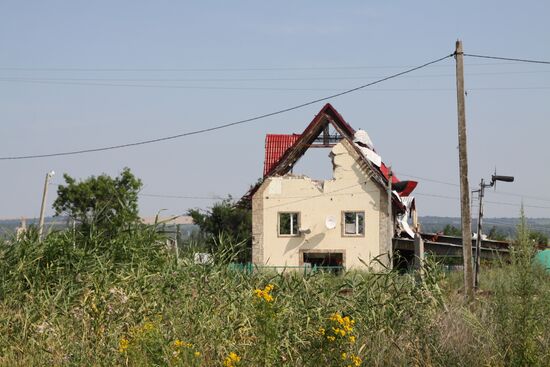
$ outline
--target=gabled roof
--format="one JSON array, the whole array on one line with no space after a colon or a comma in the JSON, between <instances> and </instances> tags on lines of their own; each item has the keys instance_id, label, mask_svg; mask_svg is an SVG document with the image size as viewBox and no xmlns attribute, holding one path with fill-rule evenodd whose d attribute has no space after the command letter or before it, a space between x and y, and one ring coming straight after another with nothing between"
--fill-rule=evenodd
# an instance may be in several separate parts
<instances>
[{"instance_id":1,"label":"gabled roof","mask_svg":"<svg viewBox=\"0 0 550 367\"><path fill-rule=\"evenodd\" d=\"M270 169L266 172L264 168L264 178L275 175L283 175L289 172L296 162L305 152L314 141L321 133L328 124L331 124L340 135L352 141L355 131L334 108L330 103L327 103L313 119L296 141L281 155L279 160L270 164Z\"/></svg>"},{"instance_id":2,"label":"gabled roof","mask_svg":"<svg viewBox=\"0 0 550 367\"><path fill-rule=\"evenodd\" d=\"M303 132L302 134L283 135L267 134L265 149L266 147L264 166L263 179L274 176L280 176L289 172L298 160L307 150L310 146L330 123L341 136L341 137L349 142L351 147L357 152L363 166L368 167L373 173L372 179L384 188L387 186L389 176L387 167L383 162L379 168L370 162L363 154L358 146L353 142L355 131L336 110L330 103L327 103L313 119ZM414 181L408 181L399 192L402 196L408 196L414 189L417 183ZM250 200L261 184L260 182L250 189L241 200ZM394 175L392 175L392 184L396 184L402 182ZM394 197L394 202L398 207L403 208L402 204L398 198Z\"/></svg>"}]
</instances>

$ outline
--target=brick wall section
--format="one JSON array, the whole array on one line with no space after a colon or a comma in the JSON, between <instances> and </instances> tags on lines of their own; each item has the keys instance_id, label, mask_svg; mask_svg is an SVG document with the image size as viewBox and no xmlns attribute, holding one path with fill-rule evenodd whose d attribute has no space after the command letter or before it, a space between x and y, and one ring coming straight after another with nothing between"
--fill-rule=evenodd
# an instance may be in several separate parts
<instances>
[{"instance_id":1,"label":"brick wall section","mask_svg":"<svg viewBox=\"0 0 550 367\"><path fill-rule=\"evenodd\" d=\"M263 199L265 190L268 185L261 185L257 192L253 195L252 200L252 260L253 264L262 265L264 261L263 258L263 211L264 201Z\"/></svg>"},{"instance_id":2,"label":"brick wall section","mask_svg":"<svg viewBox=\"0 0 550 367\"><path fill-rule=\"evenodd\" d=\"M380 253L382 256L378 259L386 266L390 265L389 259L387 255L390 252L388 246L388 231L389 233L388 224L388 211L387 192L382 190L380 197L380 204L379 206L380 210L379 215L379 237Z\"/></svg>"}]
</instances>

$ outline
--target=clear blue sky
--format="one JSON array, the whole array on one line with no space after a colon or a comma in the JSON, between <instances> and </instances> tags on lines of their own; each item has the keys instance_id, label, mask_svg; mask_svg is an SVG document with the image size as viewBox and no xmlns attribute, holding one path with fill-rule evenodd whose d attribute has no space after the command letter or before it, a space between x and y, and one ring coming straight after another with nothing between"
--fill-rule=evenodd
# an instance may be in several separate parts
<instances>
[{"instance_id":1,"label":"clear blue sky","mask_svg":"<svg viewBox=\"0 0 550 367\"><path fill-rule=\"evenodd\" d=\"M357 1L198 2L134 1L6 1L0 2L0 156L47 153L125 143L195 130L274 111L355 86L453 52L455 39L462 38L466 52L493 55L550 60L550 4L546 1L396 1L374 2ZM236 127L159 144L92 154L22 161L1 161L0 217L38 216L44 175L52 169L59 173L53 181L60 184L63 171L79 179L103 173L115 175L127 165L144 181L143 193L186 196L241 195L262 174L264 134L300 132L322 106L322 102L302 109ZM516 176L516 183L499 185L497 193L488 192L486 216L517 216L522 199L529 217L550 217L549 125L550 107L550 66L466 59L467 118L471 186L476 185L482 177L489 178L496 165L499 173ZM399 173L448 182L458 182L456 95L454 88L454 61L450 59L440 64L375 87L330 101L353 127L367 130L383 159ZM458 200L431 196L459 197L458 187L420 180L417 199L421 215L459 215ZM181 214L191 207L209 207L211 200L140 198L142 215L153 215L162 208L166 214ZM313 174L330 166L325 152L307 161ZM56 186L52 185L48 202L53 202ZM498 194L500 190L516 195Z\"/></svg>"}]
</instances>

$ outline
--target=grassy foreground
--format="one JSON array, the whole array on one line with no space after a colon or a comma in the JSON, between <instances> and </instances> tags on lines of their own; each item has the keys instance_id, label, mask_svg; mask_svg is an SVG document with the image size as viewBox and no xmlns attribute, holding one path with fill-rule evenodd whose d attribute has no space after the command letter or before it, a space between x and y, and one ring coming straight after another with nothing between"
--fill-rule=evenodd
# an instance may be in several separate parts
<instances>
[{"instance_id":1,"label":"grassy foreground","mask_svg":"<svg viewBox=\"0 0 550 367\"><path fill-rule=\"evenodd\" d=\"M136 227L130 231L108 237L95 233L85 235L68 231L50 234L41 244L32 234L12 244L0 244L0 366L410 366L550 366L550 277L531 265L530 254L521 236L510 264L500 265L483 274L482 291L472 305L464 304L460 290L461 274L444 275L430 264L423 282L416 281L413 274L349 272L344 275L254 272L231 270L222 255L213 266L194 265L185 251L176 264L174 253L166 249L153 227Z\"/></svg>"}]
</instances>

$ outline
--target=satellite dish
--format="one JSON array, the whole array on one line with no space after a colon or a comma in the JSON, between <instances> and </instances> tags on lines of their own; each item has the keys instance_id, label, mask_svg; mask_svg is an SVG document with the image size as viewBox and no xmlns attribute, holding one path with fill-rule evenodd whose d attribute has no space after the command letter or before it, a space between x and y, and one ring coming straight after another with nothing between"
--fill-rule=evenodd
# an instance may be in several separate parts
<instances>
[{"instance_id":1,"label":"satellite dish","mask_svg":"<svg viewBox=\"0 0 550 367\"><path fill-rule=\"evenodd\" d=\"M332 229L336 228L336 218L333 216L329 216L331 215L327 216L325 221L325 225L327 229Z\"/></svg>"}]
</instances>

